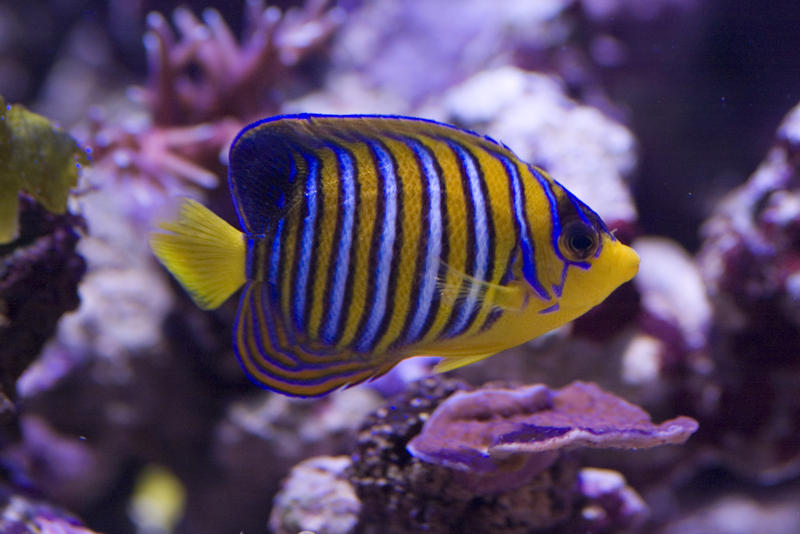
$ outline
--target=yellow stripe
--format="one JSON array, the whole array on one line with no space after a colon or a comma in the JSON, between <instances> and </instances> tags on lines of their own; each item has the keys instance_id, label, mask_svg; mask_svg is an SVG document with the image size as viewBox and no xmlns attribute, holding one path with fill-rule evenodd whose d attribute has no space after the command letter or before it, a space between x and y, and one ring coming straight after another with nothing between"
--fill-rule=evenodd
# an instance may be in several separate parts
<instances>
[{"instance_id":1,"label":"yellow stripe","mask_svg":"<svg viewBox=\"0 0 800 534\"><path fill-rule=\"evenodd\" d=\"M268 358L273 358L277 361L286 365L293 365L294 361L287 356L278 352L271 342L266 320L266 314L270 314L275 324L274 314L271 310L267 308L268 304L263 301L263 293L259 290L256 301L257 302L254 312L256 316L261 339L267 354L263 355L259 354L259 359ZM247 298L252 290L248 289ZM281 330L276 334L284 335ZM282 341L279 338L279 343ZM241 321L241 317L238 319Z\"/></svg>"},{"instance_id":2,"label":"yellow stripe","mask_svg":"<svg viewBox=\"0 0 800 534\"><path fill-rule=\"evenodd\" d=\"M275 365L275 357L270 353L263 355L256 342L254 327L260 327L263 341L271 348L264 331L265 323L261 322L263 315L252 307L264 309L264 304L261 299L260 285L252 284L244 296L245 300L240 313L240 320L236 335L236 340L241 360L247 372L259 382L271 388L294 395L313 396L322 394L347 384L354 384L362 381L375 374L379 367L362 362L349 360L347 354L331 355L337 365L326 368L298 368L283 369ZM298 347L292 349L302 362L303 354ZM252 291L256 291L254 306L249 305ZM308 384L302 382L324 379L320 384ZM341 376L348 371L361 371L352 376ZM280 338L281 324L276 323L276 333Z\"/></svg>"},{"instance_id":3,"label":"yellow stripe","mask_svg":"<svg viewBox=\"0 0 800 534\"><path fill-rule=\"evenodd\" d=\"M359 222L353 245L357 247L355 265L351 265L351 270L354 274L354 280L352 294L349 302L345 302L343 313L346 318L343 334L338 345L341 348L349 346L357 333L357 329L366 310L366 301L368 290L369 278L373 276L372 267L369 263L370 257L370 246L375 226L377 199L379 194L378 185L372 154L365 143L347 144L356 160L361 191L357 217Z\"/></svg>"},{"instance_id":4,"label":"yellow stripe","mask_svg":"<svg viewBox=\"0 0 800 534\"><path fill-rule=\"evenodd\" d=\"M420 217L422 206L422 184L419 167L412 151L405 143L388 139L383 139L385 146L393 155L397 163L396 176L398 184L402 187L402 213L397 214L401 218L402 234L402 246L398 260L398 273L392 299L392 315L386 332L376 345L375 350L376 354L383 354L400 335L408 315L418 261L420 233Z\"/></svg>"},{"instance_id":5,"label":"yellow stripe","mask_svg":"<svg viewBox=\"0 0 800 534\"><path fill-rule=\"evenodd\" d=\"M526 165L517 163L521 181L525 184L525 196L524 201L531 232L533 236L533 243L535 254L536 270L540 283L550 293L553 284L560 284L563 264L557 257L553 249L552 236L553 223L550 204L545 191ZM541 175L545 177L547 181L552 183L552 179L544 170L537 168Z\"/></svg>"},{"instance_id":6,"label":"yellow stripe","mask_svg":"<svg viewBox=\"0 0 800 534\"><path fill-rule=\"evenodd\" d=\"M317 227L321 230L319 235L315 237L315 242L319 243L312 252L316 262L316 269L310 281L313 285L313 296L308 325L308 337L312 340L319 340L319 331L322 318L328 308L328 296L326 291L332 258L332 251L337 238L336 229L339 204L339 169L337 159L334 152L330 149L324 149L320 154L322 173L319 177L319 183L323 192L323 200L322 205L318 207L318 222ZM303 298L299 294L295 298Z\"/></svg>"},{"instance_id":7,"label":"yellow stripe","mask_svg":"<svg viewBox=\"0 0 800 534\"><path fill-rule=\"evenodd\" d=\"M501 162L485 151L472 145L464 145L477 160L486 184L487 197L484 202L488 209L488 216L491 220L494 228L494 240L492 252L494 261L492 273L488 273L486 281L498 285L505 272L516 241L514 217L508 179L505 169ZM489 313L493 310L494 306L491 298L484 298L481 303L478 315L470 328L463 333L465 337L479 332Z\"/></svg>"},{"instance_id":8,"label":"yellow stripe","mask_svg":"<svg viewBox=\"0 0 800 534\"><path fill-rule=\"evenodd\" d=\"M294 297L294 273L296 272L295 259L296 246L301 226L303 211L302 207L298 206L287 215L284 226L284 231L282 236L281 251L282 261L280 278L281 280L280 307L282 312L282 318L290 324L292 313L291 309Z\"/></svg>"}]
</instances>

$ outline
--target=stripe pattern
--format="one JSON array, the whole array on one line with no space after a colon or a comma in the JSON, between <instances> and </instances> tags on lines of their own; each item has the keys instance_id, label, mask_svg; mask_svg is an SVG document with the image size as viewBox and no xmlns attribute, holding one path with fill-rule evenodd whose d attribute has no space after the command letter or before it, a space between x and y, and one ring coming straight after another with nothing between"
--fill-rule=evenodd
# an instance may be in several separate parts
<instances>
[{"instance_id":1,"label":"stripe pattern","mask_svg":"<svg viewBox=\"0 0 800 534\"><path fill-rule=\"evenodd\" d=\"M235 333L235 348L244 368L258 384L293 395L316 396L347 384L354 384L381 373L405 356L429 353L440 343L469 338L489 329L504 314L486 296L485 283L503 285L513 279L526 281L534 297L550 301L560 280L549 275L544 267L553 257L553 231L559 227L557 208L562 189L543 172L520 161L509 149L488 138L428 120L388 117L333 117L304 115L270 119L252 125L237 138L231 152L231 189L234 194L266 188L251 185L255 180L282 180L281 172L250 168L246 162L236 161L238 144L262 148L259 163L281 161L288 183L272 188L280 191L286 215L271 223L248 249L262 247L261 253L248 253L248 262L264 262L246 267L251 279L242 295ZM257 205L252 199L234 199L238 210ZM238 213L241 221L256 221L256 215ZM448 287L457 298L444 298ZM270 156L268 151L281 149L281 155ZM287 149L291 151L291 164L285 162ZM270 206L257 208L269 212Z\"/></svg>"}]
</instances>

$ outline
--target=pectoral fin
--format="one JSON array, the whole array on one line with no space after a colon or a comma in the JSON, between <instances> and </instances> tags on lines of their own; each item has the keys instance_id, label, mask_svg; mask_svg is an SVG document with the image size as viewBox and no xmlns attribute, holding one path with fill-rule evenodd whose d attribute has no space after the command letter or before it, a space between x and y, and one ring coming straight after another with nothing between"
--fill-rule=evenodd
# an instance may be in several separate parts
<instances>
[{"instance_id":1,"label":"pectoral fin","mask_svg":"<svg viewBox=\"0 0 800 534\"><path fill-rule=\"evenodd\" d=\"M480 303L487 303L493 307L511 312L521 312L527 304L530 292L524 282L514 280L507 284L503 285L477 279L461 271L443 263L446 274L439 279L438 286L442 302L451 305L473 293L477 293Z\"/></svg>"}]
</instances>

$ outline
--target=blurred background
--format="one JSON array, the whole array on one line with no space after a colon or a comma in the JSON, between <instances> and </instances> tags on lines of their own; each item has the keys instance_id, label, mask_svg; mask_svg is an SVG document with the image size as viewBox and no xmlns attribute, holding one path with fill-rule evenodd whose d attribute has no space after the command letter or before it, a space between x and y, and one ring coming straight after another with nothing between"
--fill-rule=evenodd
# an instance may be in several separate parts
<instances>
[{"instance_id":1,"label":"blurred background","mask_svg":"<svg viewBox=\"0 0 800 534\"><path fill-rule=\"evenodd\" d=\"M146 533L169 532L379 532L368 517L393 517L368 512L349 458L358 448L361 421L427 373L428 363L411 361L383 380L313 401L292 400L257 389L241 373L229 343L236 302L209 313L197 310L151 256L145 238L154 223L170 214L179 195L195 196L232 221L235 217L225 181L227 147L240 128L261 117L296 112L404 114L445 121L500 139L527 161L544 167L594 209L642 254L642 273L590 314L551 335L452 374L475 388L488 381L543 382L555 388L575 379L591 380L646 409L656 421L687 414L700 422L700 430L684 445L646 451L592 451L579 453L578 465L617 470L642 500L635 514L604 508L605 522L577 522L586 506L537 527L516 525L500 532L603 532L800 532L800 297L800 5L790 0L761 3L728 0L389 0L225 1L29 0L0 2L0 95L54 121L89 149L92 162L71 194L69 214L56 216L21 198L22 239L0 247L0 357L17 363L2 366L5 401L0 439L4 532ZM345 486L347 510L310 511L282 485L294 464L313 457L345 458L341 467L314 468ZM451 527L420 522L415 528L445 533ZM301 469L298 480L318 480Z\"/></svg>"}]
</instances>

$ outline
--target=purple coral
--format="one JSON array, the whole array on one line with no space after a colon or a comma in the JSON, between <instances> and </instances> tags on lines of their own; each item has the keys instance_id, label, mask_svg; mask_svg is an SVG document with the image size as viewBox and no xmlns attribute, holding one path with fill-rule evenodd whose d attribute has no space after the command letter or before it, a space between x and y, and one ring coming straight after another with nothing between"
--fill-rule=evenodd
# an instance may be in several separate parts
<instances>
[{"instance_id":1,"label":"purple coral","mask_svg":"<svg viewBox=\"0 0 800 534\"><path fill-rule=\"evenodd\" d=\"M368 416L360 430L349 478L362 504L362 508L358 532L377 532L395 534L411 532L445 533L454 532L492 532L498 534L522 534L537 529L552 527L564 521L573 510L578 469L576 462L568 458L538 472L522 487L490 495L479 495L461 482L456 470L425 462L409 454L406 445L421 429L424 423L440 403L455 392L468 389L465 384L456 380L442 380L438 377L424 379L408 386L407 391L393 399L392 403Z\"/></svg>"},{"instance_id":2,"label":"purple coral","mask_svg":"<svg viewBox=\"0 0 800 534\"><path fill-rule=\"evenodd\" d=\"M369 416L362 427L350 478L363 504L361 526L367 532L376 525L392 524L391 532L417 531L423 528L430 532L464 531L521 533L542 528L557 528L600 523L582 520L580 507L586 505L603 512L603 522L616 528L640 523L647 509L619 475L614 480L616 485L599 488L579 482L577 458L561 451L579 446L641 448L684 441L698 428L695 421L683 416L655 426L645 411L591 384L577 382L556 391L540 385L512 389L484 388L468 392L462 382L429 378L413 384L389 406Z\"/></svg>"},{"instance_id":3,"label":"purple coral","mask_svg":"<svg viewBox=\"0 0 800 534\"><path fill-rule=\"evenodd\" d=\"M85 527L74 517L63 510L48 503L33 499L2 484L0 488L0 530L5 534L96 534L94 530Z\"/></svg>"},{"instance_id":4,"label":"purple coral","mask_svg":"<svg viewBox=\"0 0 800 534\"><path fill-rule=\"evenodd\" d=\"M715 313L712 382L706 386L713 400L702 415L708 419L709 438L714 441L726 463L737 471L769 483L797 476L800 465L800 402L797 395L798 367L798 348L800 344L800 178L800 108L799 104L787 115L777 133L774 145L763 162L746 183L725 196L701 229L705 240L697 258Z\"/></svg>"},{"instance_id":5,"label":"purple coral","mask_svg":"<svg viewBox=\"0 0 800 534\"><path fill-rule=\"evenodd\" d=\"M542 384L516 389L483 389L455 394L440 405L417 436L407 445L411 454L426 461L467 471L490 472L506 470L513 455L533 455L545 453L550 462L556 459L550 452L565 448L588 447L613 448L646 448L664 444L681 444L697 429L697 422L687 417L679 417L655 426L643 410L601 389L593 383L575 382L559 390L552 391ZM522 459L510 464L518 468Z\"/></svg>"}]
</instances>

